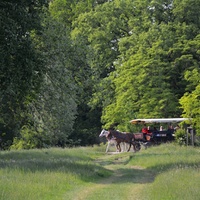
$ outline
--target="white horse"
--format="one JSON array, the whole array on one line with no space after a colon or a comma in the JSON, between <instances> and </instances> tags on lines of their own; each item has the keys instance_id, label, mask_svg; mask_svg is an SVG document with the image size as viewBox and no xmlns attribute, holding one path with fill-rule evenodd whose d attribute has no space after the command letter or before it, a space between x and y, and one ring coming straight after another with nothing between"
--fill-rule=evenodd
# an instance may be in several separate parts
<instances>
[{"instance_id":1,"label":"white horse","mask_svg":"<svg viewBox=\"0 0 200 200\"><path fill-rule=\"evenodd\" d=\"M106 153L107 153L111 145L112 147L113 145L116 146L117 144L116 140L113 138L109 139L108 140L107 135L109 134L109 131L107 131L104 129L103 129L100 134L99 137L106 137L106 138L108 141L108 144L106 149ZM123 141L122 145L123 143L122 147L123 145L122 152L126 150L126 145ZM115 150L118 151L118 149Z\"/></svg>"}]
</instances>

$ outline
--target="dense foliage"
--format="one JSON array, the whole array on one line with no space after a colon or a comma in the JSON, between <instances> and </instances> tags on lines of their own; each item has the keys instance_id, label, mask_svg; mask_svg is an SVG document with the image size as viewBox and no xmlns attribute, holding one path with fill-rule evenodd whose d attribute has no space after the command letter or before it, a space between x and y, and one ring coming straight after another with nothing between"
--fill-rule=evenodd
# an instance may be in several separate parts
<instances>
[{"instance_id":1,"label":"dense foliage","mask_svg":"<svg viewBox=\"0 0 200 200\"><path fill-rule=\"evenodd\" d=\"M1 148L31 148L48 146L85 145L96 143L101 126L107 128L114 124L120 129L126 131L134 130L129 123L132 118L193 117L193 125L200 134L200 84L199 80L200 70L200 2L196 0L142 0L138 1L122 0L107 1L101 0L69 0L38 1L26 0L16 1L4 0L0 4L0 71L0 124Z\"/></svg>"},{"instance_id":2,"label":"dense foliage","mask_svg":"<svg viewBox=\"0 0 200 200\"><path fill-rule=\"evenodd\" d=\"M35 31L35 34L39 34L41 30L41 21L40 14L42 10L42 6L45 5L45 1L40 0L34 1L1 0L0 5L1 12L0 13L0 58L0 128L2 140L1 146L9 146L12 142L13 137L21 136L19 132L22 127L30 123L28 105L35 99L41 85L42 84L43 74L45 70L45 66L43 63L43 59L41 54L35 47L31 37L32 32Z\"/></svg>"}]
</instances>

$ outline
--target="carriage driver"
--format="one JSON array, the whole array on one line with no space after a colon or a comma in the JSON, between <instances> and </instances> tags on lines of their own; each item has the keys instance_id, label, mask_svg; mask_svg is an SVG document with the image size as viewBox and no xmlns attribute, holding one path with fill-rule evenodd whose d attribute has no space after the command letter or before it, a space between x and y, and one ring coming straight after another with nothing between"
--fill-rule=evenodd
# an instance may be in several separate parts
<instances>
[{"instance_id":1,"label":"carriage driver","mask_svg":"<svg viewBox=\"0 0 200 200\"><path fill-rule=\"evenodd\" d=\"M148 135L149 137L151 134L150 128L148 125L148 129L144 123L144 127L142 129L143 137L146 142L147 138L146 136Z\"/></svg>"}]
</instances>

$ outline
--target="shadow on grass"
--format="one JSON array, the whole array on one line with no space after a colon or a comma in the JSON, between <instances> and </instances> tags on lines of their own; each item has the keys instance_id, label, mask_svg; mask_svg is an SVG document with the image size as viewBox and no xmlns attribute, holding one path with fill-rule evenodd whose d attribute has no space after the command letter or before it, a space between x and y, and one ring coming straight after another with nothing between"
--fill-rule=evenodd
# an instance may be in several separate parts
<instances>
[{"instance_id":1,"label":"shadow on grass","mask_svg":"<svg viewBox=\"0 0 200 200\"><path fill-rule=\"evenodd\" d=\"M36 151L13 151L0 154L0 169L17 170L25 172L25 173L44 172L46 173L57 172L69 174L70 173L78 177L84 181L90 181L96 180L109 175L111 171L95 163L94 160L85 154L77 153L67 153L67 151L61 153L58 151L48 151L50 150L42 151Z\"/></svg>"},{"instance_id":2,"label":"shadow on grass","mask_svg":"<svg viewBox=\"0 0 200 200\"><path fill-rule=\"evenodd\" d=\"M156 174L154 174L151 170L147 169L139 169L131 168L127 169L123 168L122 168L115 170L115 172L114 173L117 178L113 182L113 183L118 184L129 183L140 184L144 184L153 182L155 178Z\"/></svg>"},{"instance_id":3,"label":"shadow on grass","mask_svg":"<svg viewBox=\"0 0 200 200\"><path fill-rule=\"evenodd\" d=\"M114 171L115 176L118 177L115 182L116 184L118 183L120 184L129 182L130 183L135 183L144 184L153 182L157 176L163 173L165 173L172 170L176 170L181 169L179 170L186 169L199 169L200 167L200 163L198 162L186 163L188 162L176 162L178 163L165 164L161 164L156 166L143 169L136 166L134 166L128 169L126 168L120 168Z\"/></svg>"},{"instance_id":4,"label":"shadow on grass","mask_svg":"<svg viewBox=\"0 0 200 200\"><path fill-rule=\"evenodd\" d=\"M26 173L43 172L54 172L69 173L74 174L82 180L86 182L93 182L97 183L100 179L102 183L107 184L113 183L117 184L126 183L135 183L142 184L149 183L153 182L156 176L161 173L166 172L169 170L180 168L200 168L200 161L190 163L186 162L178 162L163 164L158 164L154 166L147 168L143 168L139 166L133 166L127 165L133 157L133 154L129 154L107 155L102 155L97 159L93 159L85 154L79 154L69 153L66 151L53 151L45 150L43 151L17 151L9 152L0 154L0 169L11 169L21 170ZM156 156L159 154L151 155L141 154L140 157L145 160L145 156Z\"/></svg>"},{"instance_id":5,"label":"shadow on grass","mask_svg":"<svg viewBox=\"0 0 200 200\"><path fill-rule=\"evenodd\" d=\"M120 165L126 165L131 161L129 160L134 159L135 156L133 154L129 154L129 156L125 156L128 158L123 160L124 156L120 157L114 157L114 159L112 155L110 159L102 160L99 161L100 165L104 166L113 165L119 165L119 168L116 168L116 170L113 170L113 176L115 176L115 178L113 178L113 183L117 184L128 183L126 182L133 183L144 184L153 182L157 176L163 173L167 172L171 170L184 169L199 169L200 167L200 159L194 161L190 161L186 160L180 161L174 159L168 163L156 162L155 165L151 166L152 167L142 168L141 166L133 165L129 165L125 167L120 167ZM172 154L166 153L154 153L148 154L142 153L144 154L136 155L140 157L139 159L150 159L157 156L161 156L167 159L169 155L172 156ZM173 154L177 155L177 152ZM179 156L182 153L178 153ZM185 153L182 154L185 155Z\"/></svg>"},{"instance_id":6,"label":"shadow on grass","mask_svg":"<svg viewBox=\"0 0 200 200\"><path fill-rule=\"evenodd\" d=\"M199 169L200 167L200 158L198 154L193 154L190 152L171 152L169 153L145 153L139 155L140 159L151 159L157 160L161 159L161 161L159 162L157 162L153 165L147 168L147 169L151 170L155 173L157 174L165 172L170 170L185 169L191 168L194 169Z\"/></svg>"},{"instance_id":7,"label":"shadow on grass","mask_svg":"<svg viewBox=\"0 0 200 200\"><path fill-rule=\"evenodd\" d=\"M59 153L50 151L18 151L8 152L5 154L0 154L0 169L12 169L20 170L26 173L43 172L54 172L69 173L74 174L82 180L86 182L94 182L96 183L101 180L106 184L110 184L105 180L109 179L113 183L127 183L125 182L142 183L151 182L155 179L150 170L144 169L126 168L122 168L119 166L124 166L130 161L131 157L129 154L108 155L106 156L102 155L99 159L92 159L86 155L76 155L68 153ZM109 169L106 167L111 165L117 166L116 170L114 169Z\"/></svg>"},{"instance_id":8,"label":"shadow on grass","mask_svg":"<svg viewBox=\"0 0 200 200\"><path fill-rule=\"evenodd\" d=\"M155 173L150 169L143 168L139 166L131 166L127 165L132 157L132 155L128 153L129 154L125 154L127 153L116 156L110 155L110 158L97 160L98 163L106 168L113 168L112 170L113 174L112 175L109 179L110 179L110 181L106 181L106 180L102 183L107 184L114 183L116 184L129 183L142 184L149 183L153 182L156 175L156 173Z\"/></svg>"}]
</instances>

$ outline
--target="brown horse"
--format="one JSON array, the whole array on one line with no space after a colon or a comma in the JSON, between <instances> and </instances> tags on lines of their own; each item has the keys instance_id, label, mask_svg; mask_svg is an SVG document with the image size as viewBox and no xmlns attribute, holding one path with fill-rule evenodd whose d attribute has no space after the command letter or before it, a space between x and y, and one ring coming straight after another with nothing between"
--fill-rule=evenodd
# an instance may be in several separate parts
<instances>
[{"instance_id":1,"label":"brown horse","mask_svg":"<svg viewBox=\"0 0 200 200\"><path fill-rule=\"evenodd\" d=\"M127 143L129 144L129 148L128 148L127 152L130 151L131 145L133 145L134 152L135 150L136 152L136 148L134 140L134 134L130 133L125 133L114 130L109 130L109 132L107 136L108 139L113 138L115 139L117 143L116 146L118 150L119 148L120 153L121 151L120 143L123 142Z\"/></svg>"}]
</instances>

